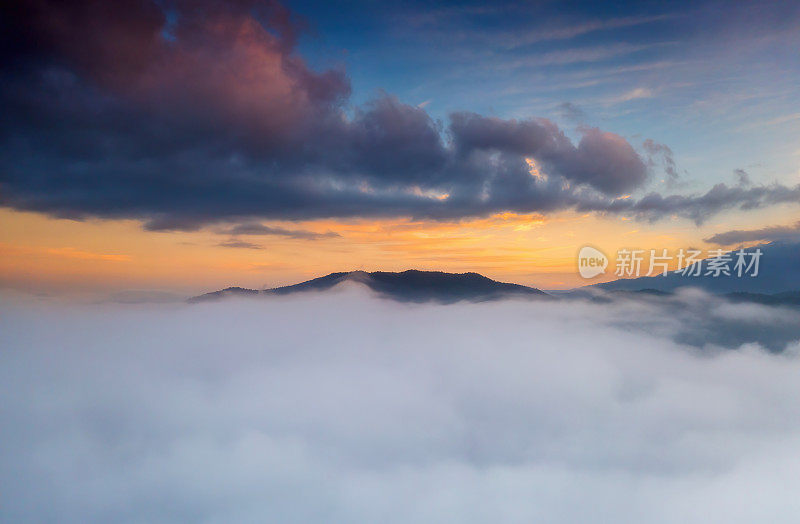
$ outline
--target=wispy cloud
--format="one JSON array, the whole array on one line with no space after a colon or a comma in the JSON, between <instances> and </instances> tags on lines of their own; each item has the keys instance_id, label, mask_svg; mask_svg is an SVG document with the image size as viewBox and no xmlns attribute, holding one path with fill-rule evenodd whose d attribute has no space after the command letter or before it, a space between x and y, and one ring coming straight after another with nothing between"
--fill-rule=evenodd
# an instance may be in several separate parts
<instances>
[{"instance_id":1,"label":"wispy cloud","mask_svg":"<svg viewBox=\"0 0 800 524\"><path fill-rule=\"evenodd\" d=\"M556 65L564 65L600 62L654 48L671 45L675 42L661 42L650 44L615 43L606 45L578 47L546 52L508 60L496 65L500 68L515 68Z\"/></svg>"},{"instance_id":2,"label":"wispy cloud","mask_svg":"<svg viewBox=\"0 0 800 524\"><path fill-rule=\"evenodd\" d=\"M230 235L251 235L282 236L297 239L311 239L334 238L340 237L340 235L331 231L321 233L317 232L299 229L291 229L269 226L259 223L249 222L251 223L241 223L219 231L220 233Z\"/></svg>"},{"instance_id":3,"label":"wispy cloud","mask_svg":"<svg viewBox=\"0 0 800 524\"><path fill-rule=\"evenodd\" d=\"M623 93L618 96L609 99L607 103L613 104L617 104L639 99L653 98L656 95L652 89L644 87L637 87Z\"/></svg>"},{"instance_id":4,"label":"wispy cloud","mask_svg":"<svg viewBox=\"0 0 800 524\"><path fill-rule=\"evenodd\" d=\"M622 17L618 18L589 20L571 25L553 28L549 27L541 27L518 34L508 35L504 38L500 38L499 44L511 48L519 47L534 44L539 42L557 40L566 40L598 31L604 31L642 25L676 18L677 14L660 14L662 15Z\"/></svg>"},{"instance_id":5,"label":"wispy cloud","mask_svg":"<svg viewBox=\"0 0 800 524\"><path fill-rule=\"evenodd\" d=\"M557 106L557 110L562 118L574 123L582 123L586 119L586 115L583 109L577 105L571 102L563 102Z\"/></svg>"},{"instance_id":6,"label":"wispy cloud","mask_svg":"<svg viewBox=\"0 0 800 524\"><path fill-rule=\"evenodd\" d=\"M777 126L793 122L800 121L800 113L791 113L793 114L782 115L769 119L750 122L736 129L740 131L755 129L765 127Z\"/></svg>"},{"instance_id":7,"label":"wispy cloud","mask_svg":"<svg viewBox=\"0 0 800 524\"><path fill-rule=\"evenodd\" d=\"M603 18L587 18L566 23L562 20L553 20L542 14L536 9L528 10L524 6L514 5L499 9L480 9L460 8L428 10L424 13L415 13L407 17L413 24L416 32L424 31L428 34L446 34L451 41L476 43L493 48L511 50L544 42L565 41L597 32L633 27L667 21L683 15L676 13L671 13ZM471 18L477 19L509 12L517 19L530 21L522 30L505 27L493 30L485 25L471 26L464 22Z\"/></svg>"},{"instance_id":8,"label":"wispy cloud","mask_svg":"<svg viewBox=\"0 0 800 524\"><path fill-rule=\"evenodd\" d=\"M262 246L254 243L244 241L236 240L228 240L228 241L219 242L218 246L222 247L231 248L254 249L262 249Z\"/></svg>"}]
</instances>

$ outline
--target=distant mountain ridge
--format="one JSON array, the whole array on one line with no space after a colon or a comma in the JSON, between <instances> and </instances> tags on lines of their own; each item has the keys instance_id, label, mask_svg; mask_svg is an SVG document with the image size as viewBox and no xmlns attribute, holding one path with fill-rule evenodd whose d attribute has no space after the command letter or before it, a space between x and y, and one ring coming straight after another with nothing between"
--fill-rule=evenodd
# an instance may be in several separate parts
<instances>
[{"instance_id":1,"label":"distant mountain ridge","mask_svg":"<svg viewBox=\"0 0 800 524\"><path fill-rule=\"evenodd\" d=\"M585 287L580 289L597 288L607 291L637 291L650 290L670 293L681 287L696 287L714 294L773 295L800 290L800 243L786 242L774 242L745 249L745 252L751 252L755 249L760 249L762 253L759 264L759 273L757 277L746 275L739 277L732 272L730 276L716 276L705 275L707 261L702 261L701 276L685 276L672 271L665 276L660 275L618 280Z\"/></svg>"},{"instance_id":2,"label":"distant mountain ridge","mask_svg":"<svg viewBox=\"0 0 800 524\"><path fill-rule=\"evenodd\" d=\"M275 296L307 291L325 291L345 282L354 282L365 286L383 297L406 302L427 302L453 303L460 301L483 301L514 297L588 299L606 301L626 297L668 295L683 287L695 287L735 302L749 302L767 305L800 307L800 243L773 242L754 247L762 250L758 277L743 276L715 277L703 275L698 277L684 276L674 272L667 275L624 279L582 287L569 291L550 294L533 287L496 281L474 272L462 273L410 270L399 272L372 272L358 271L333 273L296 284L265 290L260 290L232 287L191 298L188 302L201 302L232 296Z\"/></svg>"},{"instance_id":3,"label":"distant mountain ridge","mask_svg":"<svg viewBox=\"0 0 800 524\"><path fill-rule=\"evenodd\" d=\"M189 302L200 302L219 299L230 296L256 296L283 295L308 291L324 291L346 282L356 282L387 298L407 302L421 302L432 301L444 303L451 303L464 300L471 301L484 301L515 297L550 298L548 294L538 289L518 284L499 282L474 272L462 273L450 273L433 271L408 270L401 272L372 272L358 271L333 273L296 284L264 290L256 290L237 287L232 287L191 298Z\"/></svg>"}]
</instances>

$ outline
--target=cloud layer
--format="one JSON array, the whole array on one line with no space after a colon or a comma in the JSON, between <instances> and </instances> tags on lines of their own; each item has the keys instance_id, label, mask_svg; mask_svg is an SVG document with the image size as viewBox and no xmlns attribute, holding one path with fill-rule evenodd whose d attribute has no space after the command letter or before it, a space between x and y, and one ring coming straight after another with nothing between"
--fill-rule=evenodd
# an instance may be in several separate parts
<instances>
[{"instance_id":1,"label":"cloud layer","mask_svg":"<svg viewBox=\"0 0 800 524\"><path fill-rule=\"evenodd\" d=\"M672 329L683 323L655 305L514 302L412 306L377 300L346 289L341 293L185 306L76 306L68 304L3 302L0 313L0 461L0 519L7 521L112 522L497 522L645 521L650 522L792 522L798 511L800 421L797 341L777 356L750 344L736 350L684 346L671 341ZM733 304L715 314L771 325L796 312Z\"/></svg>"},{"instance_id":2,"label":"cloud layer","mask_svg":"<svg viewBox=\"0 0 800 524\"><path fill-rule=\"evenodd\" d=\"M704 240L707 242L720 245L731 245L741 243L757 241L777 241L796 240L800 239L800 222L793 225L783 226L772 226L751 230L733 230L716 234Z\"/></svg>"},{"instance_id":3,"label":"cloud layer","mask_svg":"<svg viewBox=\"0 0 800 524\"><path fill-rule=\"evenodd\" d=\"M120 3L72 2L68 4L38 0L10 6L5 14L1 99L7 112L0 128L0 204L67 217L128 217L143 220L148 229L193 229L212 222L364 216L407 216L453 219L502 211L543 212L568 208L635 215L653 219L676 214L699 221L720 210L736 206L751 207L800 199L800 188L772 187L734 188L721 184L705 195L664 197L655 193L638 200L616 198L644 187L654 162L645 160L623 136L595 128L580 127L577 145L553 122L537 118L510 120L463 112L451 114L447 122L436 121L423 109L385 95L360 107L349 106L350 84L342 70L313 71L294 51L300 24L280 5L270 2L177 1L161 4L132 0ZM648 141L645 152L664 154L666 170L675 170L668 147ZM531 158L546 177L531 176Z\"/></svg>"}]
</instances>

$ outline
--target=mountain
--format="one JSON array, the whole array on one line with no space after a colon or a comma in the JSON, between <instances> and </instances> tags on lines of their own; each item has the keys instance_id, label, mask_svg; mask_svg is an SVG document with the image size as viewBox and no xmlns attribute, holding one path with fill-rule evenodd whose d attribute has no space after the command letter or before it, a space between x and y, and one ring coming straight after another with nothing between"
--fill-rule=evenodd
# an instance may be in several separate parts
<instances>
[{"instance_id":1,"label":"mountain","mask_svg":"<svg viewBox=\"0 0 800 524\"><path fill-rule=\"evenodd\" d=\"M734 302L752 302L765 305L786 306L800 306L800 291L793 291L774 294L762 294L741 292L725 294L725 297Z\"/></svg>"},{"instance_id":2,"label":"mountain","mask_svg":"<svg viewBox=\"0 0 800 524\"><path fill-rule=\"evenodd\" d=\"M759 260L759 273L757 277L732 275L715 277L704 274L708 261L703 261L701 276L685 276L674 272L667 275L618 280L586 287L555 295L574 299L611 300L615 297L638 295L659 295L670 294L681 287L695 287L737 302L754 302L767 305L779 305L800 307L800 243L774 242L746 249L749 253L756 249L761 249L762 254ZM485 301L517 296L547 298L555 297L538 289L516 284L499 282L476 273L455 273L410 270L402 272L369 272L359 271L334 273L296 284L267 290L257 290L233 287L190 298L190 302L206 301L231 296L255 296L282 295L306 291L324 291L346 282L353 282L363 285L384 297L407 302L422 302L431 301L450 303L461 301ZM598 290L611 293L596 295Z\"/></svg>"},{"instance_id":3,"label":"mountain","mask_svg":"<svg viewBox=\"0 0 800 524\"><path fill-rule=\"evenodd\" d=\"M701 276L686 276L673 272L665 276L661 275L628 279L621 279L581 289L594 288L609 291L650 291L671 292L682 287L696 287L715 294L741 294L740 299L747 295L774 295L800 290L800 243L780 242L773 242L745 249L746 252L752 252L756 249L760 249L762 253L759 262L759 274L755 278L748 275L739 277L733 272L728 276L721 275L716 277L704 274L708 261L703 261ZM750 297L758 300L756 296Z\"/></svg>"},{"instance_id":4,"label":"mountain","mask_svg":"<svg viewBox=\"0 0 800 524\"><path fill-rule=\"evenodd\" d=\"M363 285L384 297L406 302L420 302L433 301L443 303L451 303L464 300L471 301L483 301L514 297L551 298L548 294L538 289L517 284L498 282L477 273L452 273L429 271L408 270L401 272L369 272L359 271L332 273L328 275L292 285L265 290L255 290L236 287L232 287L191 298L189 302L198 302L218 299L230 296L256 296L283 295L307 291L324 291L346 282L353 282Z\"/></svg>"}]
</instances>

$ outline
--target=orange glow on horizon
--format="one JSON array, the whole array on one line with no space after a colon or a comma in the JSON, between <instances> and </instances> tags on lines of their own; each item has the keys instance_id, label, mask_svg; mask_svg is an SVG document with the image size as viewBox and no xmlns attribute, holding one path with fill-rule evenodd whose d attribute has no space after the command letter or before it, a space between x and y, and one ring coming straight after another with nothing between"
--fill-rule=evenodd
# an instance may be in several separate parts
<instances>
[{"instance_id":1,"label":"orange glow on horizon","mask_svg":"<svg viewBox=\"0 0 800 524\"><path fill-rule=\"evenodd\" d=\"M288 284L336 271L363 270L401 271L409 268L461 272L475 271L496 279L548 289L569 288L587 284L576 273L575 258L582 245L598 246L612 258L619 248L676 249L702 245L702 238L725 229L755 227L752 223L739 225L722 219L698 229L693 223L672 220L659 224L639 224L635 227L623 217L610 217L564 212L549 216L506 212L480 218L451 221L392 219L311 220L300 222L276 221L264 224L279 230L306 233L306 237L246 234L228 235L220 224L192 232L147 232L134 220L95 220L79 221L49 218L35 213L0 210L0 285L36 291L167 289L189 294L231 286L259 288ZM766 216L765 223L775 218Z\"/></svg>"}]
</instances>

